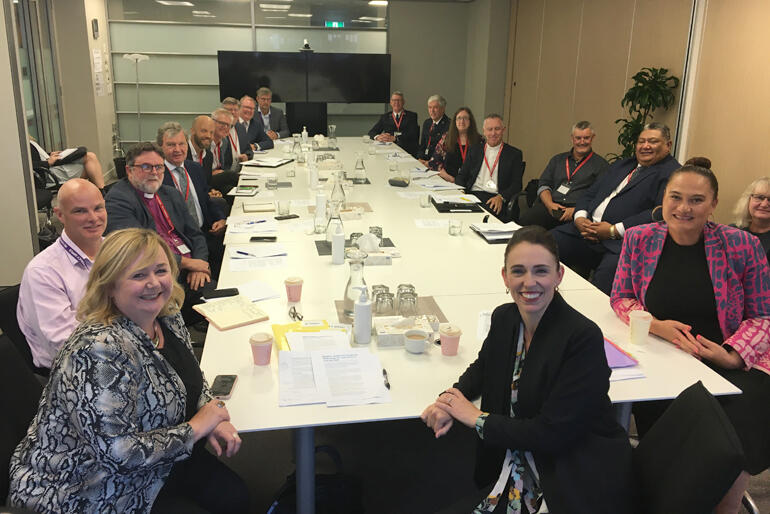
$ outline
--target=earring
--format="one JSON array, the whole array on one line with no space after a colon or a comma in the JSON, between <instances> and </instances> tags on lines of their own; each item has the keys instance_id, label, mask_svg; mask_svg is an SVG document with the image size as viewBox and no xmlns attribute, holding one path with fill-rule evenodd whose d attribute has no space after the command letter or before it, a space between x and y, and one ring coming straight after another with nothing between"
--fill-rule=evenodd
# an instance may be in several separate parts
<instances>
[{"instance_id":1,"label":"earring","mask_svg":"<svg viewBox=\"0 0 770 514\"><path fill-rule=\"evenodd\" d=\"M506 286L505 293L507 294L511 293L510 292L509 288L507 287Z\"/></svg>"}]
</instances>

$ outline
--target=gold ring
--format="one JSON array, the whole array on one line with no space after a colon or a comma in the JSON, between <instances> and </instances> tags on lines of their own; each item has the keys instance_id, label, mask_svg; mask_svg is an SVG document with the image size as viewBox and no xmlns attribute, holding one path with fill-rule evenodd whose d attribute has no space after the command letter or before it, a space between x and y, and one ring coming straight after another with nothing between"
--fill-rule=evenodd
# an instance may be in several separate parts
<instances>
[{"instance_id":1,"label":"gold ring","mask_svg":"<svg viewBox=\"0 0 770 514\"><path fill-rule=\"evenodd\" d=\"M222 408L226 407L225 406L225 403L221 400L216 403L217 407Z\"/></svg>"}]
</instances>

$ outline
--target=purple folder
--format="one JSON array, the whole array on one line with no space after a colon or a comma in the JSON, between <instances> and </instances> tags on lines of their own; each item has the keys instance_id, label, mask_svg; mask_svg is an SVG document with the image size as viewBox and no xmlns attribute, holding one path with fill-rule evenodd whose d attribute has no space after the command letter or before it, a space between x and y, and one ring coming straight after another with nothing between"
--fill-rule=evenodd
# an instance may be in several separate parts
<instances>
[{"instance_id":1,"label":"purple folder","mask_svg":"<svg viewBox=\"0 0 770 514\"><path fill-rule=\"evenodd\" d=\"M604 341L604 348L608 364L611 369L618 368L631 367L638 364L637 360L629 354L621 349L611 341L605 338Z\"/></svg>"}]
</instances>

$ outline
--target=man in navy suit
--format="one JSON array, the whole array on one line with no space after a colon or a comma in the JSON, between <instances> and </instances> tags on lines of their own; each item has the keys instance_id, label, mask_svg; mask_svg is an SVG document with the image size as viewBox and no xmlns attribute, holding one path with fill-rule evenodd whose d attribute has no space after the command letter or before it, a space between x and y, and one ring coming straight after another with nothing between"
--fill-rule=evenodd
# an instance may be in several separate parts
<instances>
[{"instance_id":1,"label":"man in navy suit","mask_svg":"<svg viewBox=\"0 0 770 514\"><path fill-rule=\"evenodd\" d=\"M175 122L167 122L160 127L157 138L160 146L164 153L166 170L163 179L163 184L175 188L181 196L189 213L205 236L209 255L209 261L215 279L218 275L224 251L223 240L225 229L225 216L221 209L209 194L209 188L205 181L202 168L198 163L185 159L187 155L187 139L181 125Z\"/></svg>"},{"instance_id":2,"label":"man in navy suit","mask_svg":"<svg viewBox=\"0 0 770 514\"><path fill-rule=\"evenodd\" d=\"M259 108L254 119L262 124L263 131L273 140L280 138L285 138L290 136L290 130L288 126L286 118L282 110L271 106L272 100L272 91L266 87L262 87L257 90L257 100Z\"/></svg>"},{"instance_id":3,"label":"man in navy suit","mask_svg":"<svg viewBox=\"0 0 770 514\"><path fill-rule=\"evenodd\" d=\"M254 116L256 107L256 101L252 97L245 95L240 100L241 105L239 114L240 118L240 123L245 130L248 142L251 146L252 150L266 150L274 147L273 141L264 131L260 122L254 120Z\"/></svg>"},{"instance_id":4,"label":"man in navy suit","mask_svg":"<svg viewBox=\"0 0 770 514\"><path fill-rule=\"evenodd\" d=\"M428 97L427 104L429 117L423 122L418 153L418 159L423 165L427 165L428 161L433 157L436 145L449 128L451 121L445 113L446 104L446 100L442 95L435 94Z\"/></svg>"},{"instance_id":5,"label":"man in navy suit","mask_svg":"<svg viewBox=\"0 0 770 514\"><path fill-rule=\"evenodd\" d=\"M236 99L232 97L227 97L221 102L221 107L228 111L232 116L233 121L227 137L231 145L231 153L239 156L238 160L241 162L252 158L253 153L248 142L245 128L239 122L239 118L240 102Z\"/></svg>"},{"instance_id":6,"label":"man in navy suit","mask_svg":"<svg viewBox=\"0 0 770 514\"><path fill-rule=\"evenodd\" d=\"M417 158L420 130L416 113L404 109L405 103L403 92L395 91L391 94L390 103L392 110L382 115L381 117L368 133L371 138L383 142L394 142L412 156Z\"/></svg>"},{"instance_id":7,"label":"man in navy suit","mask_svg":"<svg viewBox=\"0 0 770 514\"><path fill-rule=\"evenodd\" d=\"M610 294L625 231L629 227L652 222L652 209L661 204L665 186L672 171L681 166L670 154L671 144L670 129L664 124L655 122L646 125L637 140L634 158L617 161L577 200L573 223L560 226L551 231L557 241L561 260L567 265L585 275L593 271L592 283L606 294Z\"/></svg>"}]
</instances>

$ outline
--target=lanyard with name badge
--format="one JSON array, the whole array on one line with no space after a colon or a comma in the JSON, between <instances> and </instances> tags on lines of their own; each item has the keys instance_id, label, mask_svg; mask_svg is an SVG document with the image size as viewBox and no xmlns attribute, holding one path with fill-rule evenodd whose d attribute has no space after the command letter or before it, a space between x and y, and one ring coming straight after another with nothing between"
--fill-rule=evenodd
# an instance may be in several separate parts
<instances>
[{"instance_id":1,"label":"lanyard with name badge","mask_svg":"<svg viewBox=\"0 0 770 514\"><path fill-rule=\"evenodd\" d=\"M90 265L90 261L86 260L81 256L67 243L60 236L59 241L61 245L67 253L75 259L77 263L81 265L84 269L89 269Z\"/></svg>"},{"instance_id":2,"label":"lanyard with name badge","mask_svg":"<svg viewBox=\"0 0 770 514\"><path fill-rule=\"evenodd\" d=\"M462 161L464 163L467 153L468 149L468 145L467 141L465 145L464 145L460 143L458 138L458 143L457 143L460 150Z\"/></svg>"},{"instance_id":3,"label":"lanyard with name badge","mask_svg":"<svg viewBox=\"0 0 770 514\"><path fill-rule=\"evenodd\" d=\"M502 150L502 144L501 142L500 148L493 164L491 168L490 169L489 162L488 164L486 153L487 145L485 142L484 149L484 162L488 169L490 174L490 178L491 178L498 164Z\"/></svg>"},{"instance_id":4,"label":"lanyard with name badge","mask_svg":"<svg viewBox=\"0 0 770 514\"><path fill-rule=\"evenodd\" d=\"M156 193L154 197L157 201L160 209L167 223L170 228L168 232L169 236L174 239L180 241L181 244L177 244L177 248L180 254L191 254L190 250L180 237L175 233L175 228L165 207L160 197ZM189 182L189 175L188 180Z\"/></svg>"},{"instance_id":5,"label":"lanyard with name badge","mask_svg":"<svg viewBox=\"0 0 770 514\"><path fill-rule=\"evenodd\" d=\"M400 126L403 120L403 112L399 114L398 121L395 114L396 113L390 112L397 130L398 131L400 131Z\"/></svg>"},{"instance_id":6,"label":"lanyard with name badge","mask_svg":"<svg viewBox=\"0 0 770 514\"><path fill-rule=\"evenodd\" d=\"M561 194L565 195L569 192L570 188L571 180L582 166L594 155L593 150L588 156L584 158L580 164L576 167L574 171L570 174L569 169L569 156L565 160L565 170L567 179L567 183L561 185L557 188L557 192Z\"/></svg>"}]
</instances>

